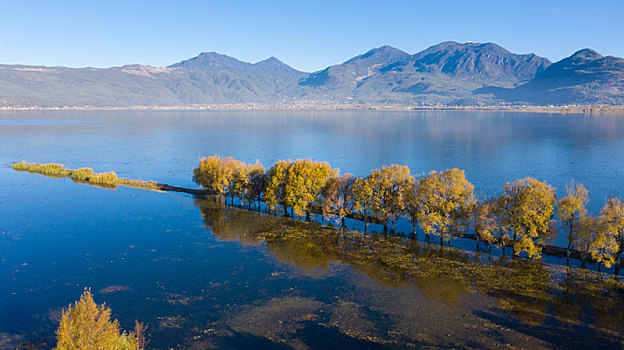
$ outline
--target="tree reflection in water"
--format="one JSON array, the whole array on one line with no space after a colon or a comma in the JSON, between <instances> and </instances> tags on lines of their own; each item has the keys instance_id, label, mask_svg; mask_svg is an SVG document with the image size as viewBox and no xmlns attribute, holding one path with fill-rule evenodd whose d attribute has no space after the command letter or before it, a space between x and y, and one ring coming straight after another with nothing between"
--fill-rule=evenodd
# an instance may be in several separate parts
<instances>
[{"instance_id":1,"label":"tree reflection in water","mask_svg":"<svg viewBox=\"0 0 624 350\"><path fill-rule=\"evenodd\" d=\"M496 258L490 262L470 252L377 233L363 233L273 216L231 207L225 207L212 199L195 199L195 204L200 210L207 228L220 239L240 242L245 245L258 245L265 242L267 248L281 262L311 270L326 269L333 263L348 265L380 284L393 287L415 287L430 300L452 305L458 304L463 296L475 293L493 298L500 309L504 310L515 317L496 321L511 327L526 328L525 332L542 337L539 332L552 333L564 337L578 327L597 331L606 345L621 344L624 330L624 287L621 282L611 279L602 279L594 272L583 269L573 269L557 265L548 265L539 260ZM497 317L484 311L475 310L474 313L493 320Z\"/></svg>"}]
</instances>

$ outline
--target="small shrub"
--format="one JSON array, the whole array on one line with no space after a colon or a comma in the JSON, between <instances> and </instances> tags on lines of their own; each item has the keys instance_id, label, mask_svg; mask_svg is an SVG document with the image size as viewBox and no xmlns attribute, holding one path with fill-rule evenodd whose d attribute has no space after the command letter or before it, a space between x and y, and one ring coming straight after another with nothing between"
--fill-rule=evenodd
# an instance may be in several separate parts
<instances>
[{"instance_id":1,"label":"small shrub","mask_svg":"<svg viewBox=\"0 0 624 350\"><path fill-rule=\"evenodd\" d=\"M103 304L99 305L94 302L93 297L89 289L85 289L79 300L75 302L73 306L70 304L67 310L63 310L61 321L56 333L57 337L57 350L75 350L94 349L103 350L139 350L143 348L139 346L140 339L144 339L143 335L138 335L133 332L126 333L121 331L119 324L117 320L110 320L111 310Z\"/></svg>"}]
</instances>

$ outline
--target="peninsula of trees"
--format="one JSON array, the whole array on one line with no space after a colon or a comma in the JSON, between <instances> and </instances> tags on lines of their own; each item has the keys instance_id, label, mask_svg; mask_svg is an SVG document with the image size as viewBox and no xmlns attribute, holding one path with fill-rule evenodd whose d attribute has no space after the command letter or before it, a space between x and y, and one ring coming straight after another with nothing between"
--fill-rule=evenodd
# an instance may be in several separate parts
<instances>
[{"instance_id":1,"label":"peninsula of trees","mask_svg":"<svg viewBox=\"0 0 624 350\"><path fill-rule=\"evenodd\" d=\"M408 167L400 165L383 166L364 177L342 174L328 163L309 160L279 161L266 170L259 162L251 164L215 155L201 159L198 168L194 169L194 180L212 194L234 203L234 197L250 208L255 203L259 211L263 202L269 211L277 214L303 217L309 222L312 213L322 213L327 220L335 220L343 227L347 217L364 220L366 230L368 222L373 221L393 230L398 219L403 217L413 224L413 235L419 226L429 240L432 235L438 237L441 245L472 229L478 244L485 241L490 251L493 244L512 247L514 255L526 254L529 258L540 258L542 245L557 235L557 221L561 224L568 243L567 250L568 261L573 248L580 253L583 266L589 258L608 267L615 265L618 274L624 245L624 204L619 198L609 198L597 216L590 215L586 208L588 193L584 186L571 181L566 187L566 196L557 200L554 187L544 182L528 177L507 183L498 196L479 197L474 194L474 187L466 178L463 170L453 169L432 172L422 177L412 175Z\"/></svg>"},{"instance_id":2,"label":"peninsula of trees","mask_svg":"<svg viewBox=\"0 0 624 350\"><path fill-rule=\"evenodd\" d=\"M475 195L474 187L466 178L463 170L455 169L433 171L423 176L413 176L406 165L391 165L372 170L369 175L360 178L348 173L342 174L328 163L306 159L279 161L267 169L258 160L253 164L215 155L200 159L198 167L193 170L193 180L206 190L187 189L154 182L118 178L114 172L94 173L91 168L67 169L59 164L13 163L13 169L57 177L69 177L75 182L107 187L124 186L144 189L177 191L198 195L207 194L217 196L224 205L228 200L233 206L236 199L250 210L253 206L259 211L263 208L276 215L296 216L309 221L317 214L345 229L346 217L363 221L365 233L370 222L383 225L384 232L393 231L398 220L402 218L411 223L414 237L420 227L428 243L433 235L439 238L440 246L460 237L475 238L478 247L481 242L486 243L489 253L494 245L512 248L514 256L522 255L532 259L540 258L545 248L554 248L545 244L559 233L564 234L567 241L565 252L568 264L570 258L579 258L583 267L588 260L614 269L618 276L624 250L624 203L620 198L610 197L597 215L590 215L586 208L588 192L583 185L570 180L563 198L557 199L554 186L529 177L507 183L498 195L483 197Z\"/></svg>"}]
</instances>

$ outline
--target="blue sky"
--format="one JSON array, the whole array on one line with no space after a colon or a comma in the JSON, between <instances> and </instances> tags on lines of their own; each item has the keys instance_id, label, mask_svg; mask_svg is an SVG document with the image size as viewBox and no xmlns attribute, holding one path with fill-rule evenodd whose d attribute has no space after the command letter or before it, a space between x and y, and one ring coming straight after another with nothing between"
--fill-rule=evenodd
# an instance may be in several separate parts
<instances>
[{"instance_id":1,"label":"blue sky","mask_svg":"<svg viewBox=\"0 0 624 350\"><path fill-rule=\"evenodd\" d=\"M192 57L203 51L217 51L245 61L254 62L273 56L300 70L311 71L342 62L369 49L388 44L413 54L437 43L448 40L459 41L494 42L516 53L533 52L556 61L588 46L605 55L624 56L624 0L566 1L550 0L434 1L323 1L193 1L187 0L165 1L146 1L0 0L0 63L17 64L107 67L135 63L164 66Z\"/></svg>"}]
</instances>

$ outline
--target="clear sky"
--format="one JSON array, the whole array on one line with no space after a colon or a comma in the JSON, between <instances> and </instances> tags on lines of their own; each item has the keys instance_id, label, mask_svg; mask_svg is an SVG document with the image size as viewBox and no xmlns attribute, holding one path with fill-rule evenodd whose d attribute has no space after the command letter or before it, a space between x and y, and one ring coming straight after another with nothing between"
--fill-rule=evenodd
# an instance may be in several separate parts
<instances>
[{"instance_id":1,"label":"clear sky","mask_svg":"<svg viewBox=\"0 0 624 350\"><path fill-rule=\"evenodd\" d=\"M0 0L0 63L13 64L107 67L135 63L164 66L192 57L204 51L214 51L232 56L244 61L254 62L273 56L300 70L312 71L342 62L369 49L388 44L413 54L442 41L457 41L494 42L516 53L534 53L556 61L582 48L590 47L604 55L624 56L624 0L524 0L485 0L405 1L383 0L242 1L178 0L161 1L21 0Z\"/></svg>"}]
</instances>

